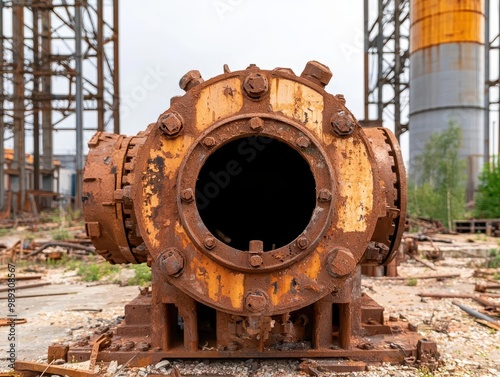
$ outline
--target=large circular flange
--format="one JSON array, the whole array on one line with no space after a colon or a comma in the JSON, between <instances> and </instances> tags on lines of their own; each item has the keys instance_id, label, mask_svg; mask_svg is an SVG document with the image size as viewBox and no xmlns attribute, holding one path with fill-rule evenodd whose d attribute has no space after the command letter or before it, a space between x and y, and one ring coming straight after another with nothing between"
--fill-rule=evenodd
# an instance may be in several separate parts
<instances>
[{"instance_id":1,"label":"large circular flange","mask_svg":"<svg viewBox=\"0 0 500 377\"><path fill-rule=\"evenodd\" d=\"M270 114L257 114L253 113L225 119L209 128L198 137L184 158L179 171L177 188L179 213L182 223L194 244L208 256L219 263L232 269L245 272L267 272L288 266L302 258L315 248L328 226L336 195L332 168L321 145L309 131L287 118ZM257 131L259 136L272 138L284 143L299 153L309 165L316 185L316 204L309 222L301 234L288 244L273 250L259 253L258 269L252 261L248 251L236 249L216 239L203 222L193 197L198 176L202 167L210 155L229 142L246 137L255 136Z\"/></svg>"},{"instance_id":2,"label":"large circular flange","mask_svg":"<svg viewBox=\"0 0 500 377\"><path fill-rule=\"evenodd\" d=\"M386 211L385 216L379 218L374 233L372 237L372 241L385 245L388 251L380 264L386 265L390 263L397 253L402 235L404 231L406 218L407 189L406 176L402 154L396 138L393 133L384 128L368 128L363 131L368 137L373 147L380 177L385 187L384 191L386 204Z\"/></svg>"}]
</instances>

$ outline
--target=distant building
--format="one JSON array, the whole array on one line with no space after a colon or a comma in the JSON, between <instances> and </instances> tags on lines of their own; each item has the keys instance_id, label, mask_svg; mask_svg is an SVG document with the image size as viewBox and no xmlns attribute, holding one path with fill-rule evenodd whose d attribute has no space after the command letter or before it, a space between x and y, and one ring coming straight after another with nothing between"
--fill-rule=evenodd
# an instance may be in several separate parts
<instances>
[{"instance_id":1,"label":"distant building","mask_svg":"<svg viewBox=\"0 0 500 377\"><path fill-rule=\"evenodd\" d=\"M32 194L36 198L46 198L38 201L39 205L43 208L48 207L53 198L62 195L69 197L74 197L75 193L75 178L76 174L75 167L75 156L55 156L54 163L54 170L50 172L41 171L42 174L52 175L54 191L52 193L41 190L35 191L34 178L34 157L30 154L26 154L25 178L25 184L27 195ZM14 149L5 149L3 161L4 171L3 182L0 180L3 184L5 189L6 195L11 197L11 203L5 203L4 208L11 204L14 208L20 199L15 195L18 191L19 169L14 168Z\"/></svg>"}]
</instances>

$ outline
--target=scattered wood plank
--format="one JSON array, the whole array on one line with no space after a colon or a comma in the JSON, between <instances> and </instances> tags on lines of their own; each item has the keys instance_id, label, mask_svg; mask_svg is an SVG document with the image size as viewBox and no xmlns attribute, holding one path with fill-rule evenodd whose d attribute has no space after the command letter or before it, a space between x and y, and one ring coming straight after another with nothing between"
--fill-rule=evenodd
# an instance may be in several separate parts
<instances>
[{"instance_id":1,"label":"scattered wood plank","mask_svg":"<svg viewBox=\"0 0 500 377\"><path fill-rule=\"evenodd\" d=\"M492 322L490 322L483 320L479 319L475 319L476 322L493 329L496 330L500 330L500 324L496 324Z\"/></svg>"},{"instance_id":2,"label":"scattered wood plank","mask_svg":"<svg viewBox=\"0 0 500 377\"><path fill-rule=\"evenodd\" d=\"M389 280L404 280L415 279L419 280L434 279L439 279L437 280L446 279L460 277L460 274L448 274L444 275L433 275L415 276L411 276L405 277L401 276L393 277L385 277L387 276L381 277L374 277L374 279Z\"/></svg>"},{"instance_id":3,"label":"scattered wood plank","mask_svg":"<svg viewBox=\"0 0 500 377\"><path fill-rule=\"evenodd\" d=\"M16 281L27 280L37 280L42 278L42 275L26 275L16 274L15 279ZM7 276L3 276L1 277L0 278L0 282L4 282L8 280L9 279Z\"/></svg>"},{"instance_id":4,"label":"scattered wood plank","mask_svg":"<svg viewBox=\"0 0 500 377\"><path fill-rule=\"evenodd\" d=\"M49 282L41 282L43 283L38 283L23 285L16 285L15 289L16 291L19 290L25 289L36 288L44 286L51 285L51 283ZM7 292L7 291L12 288L6 287L2 287L1 289L0 287L0 292Z\"/></svg>"},{"instance_id":5,"label":"scattered wood plank","mask_svg":"<svg viewBox=\"0 0 500 377\"><path fill-rule=\"evenodd\" d=\"M500 284L496 283L497 284L476 284L475 287L475 291L480 292L485 292L489 289L494 290L500 289Z\"/></svg>"},{"instance_id":6,"label":"scattered wood plank","mask_svg":"<svg viewBox=\"0 0 500 377\"><path fill-rule=\"evenodd\" d=\"M64 311L81 312L102 312L103 310L104 309L87 308L70 308L72 309L67 309Z\"/></svg>"},{"instance_id":7,"label":"scattered wood plank","mask_svg":"<svg viewBox=\"0 0 500 377\"><path fill-rule=\"evenodd\" d=\"M32 362L20 361L15 362L15 371L23 372L28 371L59 375L73 377L96 377L99 375L90 371L72 369L48 364Z\"/></svg>"},{"instance_id":8,"label":"scattered wood plank","mask_svg":"<svg viewBox=\"0 0 500 377\"><path fill-rule=\"evenodd\" d=\"M471 299L477 302L483 306L493 308L500 307L500 303L496 303L485 299L479 296L471 294L463 294L443 293L422 293L418 294L420 297L435 298L454 298Z\"/></svg>"},{"instance_id":9,"label":"scattered wood plank","mask_svg":"<svg viewBox=\"0 0 500 377\"><path fill-rule=\"evenodd\" d=\"M53 247L58 246L66 248L77 249L86 251L90 253L95 253L95 248L67 242L51 241L44 244L29 254L23 257L24 258L28 258L36 255L40 253L44 250L49 247Z\"/></svg>"},{"instance_id":10,"label":"scattered wood plank","mask_svg":"<svg viewBox=\"0 0 500 377\"><path fill-rule=\"evenodd\" d=\"M500 298L500 294L492 293L481 293L481 297L482 296L493 298Z\"/></svg>"},{"instance_id":11,"label":"scattered wood plank","mask_svg":"<svg viewBox=\"0 0 500 377\"><path fill-rule=\"evenodd\" d=\"M13 320L14 321L16 325L23 324L27 322L27 320L22 318L0 318L0 326L10 326Z\"/></svg>"},{"instance_id":12,"label":"scattered wood plank","mask_svg":"<svg viewBox=\"0 0 500 377\"><path fill-rule=\"evenodd\" d=\"M430 241L442 243L452 244L453 242L452 240L440 238L432 237L422 234L406 234L405 233L404 238L412 238L417 240L418 241Z\"/></svg>"},{"instance_id":13,"label":"scattered wood plank","mask_svg":"<svg viewBox=\"0 0 500 377\"><path fill-rule=\"evenodd\" d=\"M415 256L411 256L414 260L424 265L432 270L436 271L437 269L433 264L424 260L420 258Z\"/></svg>"},{"instance_id":14,"label":"scattered wood plank","mask_svg":"<svg viewBox=\"0 0 500 377\"><path fill-rule=\"evenodd\" d=\"M64 295L75 294L78 292L62 292L58 293L47 293L28 295L18 295L17 294L16 299L31 298L42 297L55 296ZM8 299L8 297L0 297L0 300L4 300Z\"/></svg>"}]
</instances>

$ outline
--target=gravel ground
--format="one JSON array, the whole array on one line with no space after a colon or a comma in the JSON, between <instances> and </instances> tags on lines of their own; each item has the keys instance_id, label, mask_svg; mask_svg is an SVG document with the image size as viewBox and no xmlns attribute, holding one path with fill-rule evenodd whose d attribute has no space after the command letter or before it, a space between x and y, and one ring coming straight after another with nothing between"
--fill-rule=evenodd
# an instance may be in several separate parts
<instances>
[{"instance_id":1,"label":"gravel ground","mask_svg":"<svg viewBox=\"0 0 500 377\"><path fill-rule=\"evenodd\" d=\"M385 308L385 316L394 315L404 315L411 324L418 324L418 331L423 337L437 341L442 363L438 370L431 372L407 366L395 365L371 365L366 372L349 373L343 375L356 376L420 376L424 377L439 376L500 376L500 333L477 323L474 319L454 305L451 299L421 299L417 294L423 292L459 293L468 294L473 293L475 284L484 280L473 277L474 268L485 261L481 258L452 258L445 255L445 259L436 263L437 271L432 271L428 268L411 261L403 263L399 269L399 275L408 277L435 274L460 274L459 278L442 280L418 280L417 285L411 286L404 280L390 280L382 278L363 278L363 290ZM114 294L108 295L103 312L77 312L67 311L68 307L75 306L71 302L56 312L32 312L27 324L21 325L24 333L36 336L47 323L56 328L60 327L65 330L50 339L54 342L65 342L77 339L84 335L93 333L96 328L115 324L123 314L123 304L137 293L137 287L124 287L121 295L114 293L121 289L116 286L100 286L88 288L79 283L82 290L113 290ZM181 361L171 360L171 364L141 368L123 368L113 363L103 369L100 374L104 376L145 376L149 373L166 373L172 370L173 365L183 375L204 375L269 377L274 376L304 376L308 375L299 370L299 360L255 360L234 361L211 361L207 360ZM61 286L67 290L72 290L77 286L76 277L61 270L51 270L44 279L52 282L54 286ZM21 358L44 362L48 344L42 343L37 357L30 354ZM459 299L458 302L478 310L483 308L470 299ZM67 365L73 368L88 368L88 363ZM4 358L0 363L0 370L7 368ZM0 344L0 351L4 351L3 340ZM0 337L4 339L3 329L0 329ZM336 375L324 372L323 376ZM91 300L86 307L93 307Z\"/></svg>"}]
</instances>

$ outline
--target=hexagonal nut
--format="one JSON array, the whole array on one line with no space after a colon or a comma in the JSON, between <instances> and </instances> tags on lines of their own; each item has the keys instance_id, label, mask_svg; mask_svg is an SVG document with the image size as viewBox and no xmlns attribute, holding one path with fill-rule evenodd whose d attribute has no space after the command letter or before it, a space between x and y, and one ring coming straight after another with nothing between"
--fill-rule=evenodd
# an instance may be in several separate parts
<instances>
[{"instance_id":1,"label":"hexagonal nut","mask_svg":"<svg viewBox=\"0 0 500 377\"><path fill-rule=\"evenodd\" d=\"M116 189L114 192L114 201L118 203L124 203L128 204L131 203L132 193L132 188L129 184L121 189Z\"/></svg>"},{"instance_id":2,"label":"hexagonal nut","mask_svg":"<svg viewBox=\"0 0 500 377\"><path fill-rule=\"evenodd\" d=\"M336 114L331 117L331 123L332 131L336 134L341 137L349 136L354 131L356 124L354 120L350 114L346 114L344 111L340 111Z\"/></svg>"},{"instance_id":3,"label":"hexagonal nut","mask_svg":"<svg viewBox=\"0 0 500 377\"><path fill-rule=\"evenodd\" d=\"M333 75L329 68L325 65L316 61L309 61L300 76L301 77L313 82L323 87L327 85L331 79Z\"/></svg>"},{"instance_id":4,"label":"hexagonal nut","mask_svg":"<svg viewBox=\"0 0 500 377\"><path fill-rule=\"evenodd\" d=\"M343 105L347 104L346 103L346 100L344 95L342 94L338 94L334 96L336 97L335 98Z\"/></svg>"},{"instance_id":5,"label":"hexagonal nut","mask_svg":"<svg viewBox=\"0 0 500 377\"><path fill-rule=\"evenodd\" d=\"M249 311L254 312L259 312L263 311L266 307L268 302L267 298L264 294L264 293L259 290L256 290L251 292L246 296L245 301L245 306Z\"/></svg>"},{"instance_id":6,"label":"hexagonal nut","mask_svg":"<svg viewBox=\"0 0 500 377\"><path fill-rule=\"evenodd\" d=\"M243 85L243 89L251 99L259 99L269 90L269 85L267 77L264 74L256 72L258 73L252 73L247 76L244 81Z\"/></svg>"},{"instance_id":7,"label":"hexagonal nut","mask_svg":"<svg viewBox=\"0 0 500 377\"><path fill-rule=\"evenodd\" d=\"M216 239L213 237L209 236L205 238L203 242L204 245L207 250L211 250L214 249L217 243Z\"/></svg>"},{"instance_id":8,"label":"hexagonal nut","mask_svg":"<svg viewBox=\"0 0 500 377\"><path fill-rule=\"evenodd\" d=\"M309 241L307 237L303 236L302 236L297 239L296 243L299 249L304 250L309 246Z\"/></svg>"},{"instance_id":9,"label":"hexagonal nut","mask_svg":"<svg viewBox=\"0 0 500 377\"><path fill-rule=\"evenodd\" d=\"M250 127L252 131L258 132L262 130L264 126L264 122L262 118L258 117L254 117L250 119L249 124Z\"/></svg>"},{"instance_id":10,"label":"hexagonal nut","mask_svg":"<svg viewBox=\"0 0 500 377\"><path fill-rule=\"evenodd\" d=\"M331 201L332 197L332 193L327 189L321 189L319 192L318 197L318 201L322 202L326 202Z\"/></svg>"},{"instance_id":11,"label":"hexagonal nut","mask_svg":"<svg viewBox=\"0 0 500 377\"><path fill-rule=\"evenodd\" d=\"M336 248L329 253L328 258L328 263L327 268L330 275L334 277L341 277L346 275L352 272L356 267L356 262L352 254L349 250L342 248Z\"/></svg>"},{"instance_id":12,"label":"hexagonal nut","mask_svg":"<svg viewBox=\"0 0 500 377\"><path fill-rule=\"evenodd\" d=\"M299 148L304 149L308 148L310 144L310 142L309 138L302 136L300 137L298 137L296 141L296 144Z\"/></svg>"},{"instance_id":13,"label":"hexagonal nut","mask_svg":"<svg viewBox=\"0 0 500 377\"><path fill-rule=\"evenodd\" d=\"M138 351L145 352L149 350L150 348L150 344L146 342L142 342L137 344L136 348Z\"/></svg>"},{"instance_id":14,"label":"hexagonal nut","mask_svg":"<svg viewBox=\"0 0 500 377\"><path fill-rule=\"evenodd\" d=\"M158 127L160 131L164 134L169 137L175 137L179 135L183 128L183 122L182 118L179 114L175 113L169 113L162 115L158 121Z\"/></svg>"},{"instance_id":15,"label":"hexagonal nut","mask_svg":"<svg viewBox=\"0 0 500 377\"><path fill-rule=\"evenodd\" d=\"M189 188L182 190L181 195L181 199L183 202L190 203L194 201L194 194L193 189Z\"/></svg>"},{"instance_id":16,"label":"hexagonal nut","mask_svg":"<svg viewBox=\"0 0 500 377\"><path fill-rule=\"evenodd\" d=\"M182 270L184 266L184 258L178 249L174 248L168 248L161 256L161 266L166 273L170 276L180 275L179 274Z\"/></svg>"},{"instance_id":17,"label":"hexagonal nut","mask_svg":"<svg viewBox=\"0 0 500 377\"><path fill-rule=\"evenodd\" d=\"M296 76L294 72L291 68L281 67L277 67L272 71L276 71L278 72L287 74L291 75Z\"/></svg>"},{"instance_id":18,"label":"hexagonal nut","mask_svg":"<svg viewBox=\"0 0 500 377\"><path fill-rule=\"evenodd\" d=\"M198 70L192 70L188 72L183 76L182 77L179 82L179 87L183 90L187 92L188 91L194 87L204 82L204 80Z\"/></svg>"},{"instance_id":19,"label":"hexagonal nut","mask_svg":"<svg viewBox=\"0 0 500 377\"><path fill-rule=\"evenodd\" d=\"M209 149L212 148L216 145L216 141L214 137L209 136L203 139L203 145Z\"/></svg>"},{"instance_id":20,"label":"hexagonal nut","mask_svg":"<svg viewBox=\"0 0 500 377\"><path fill-rule=\"evenodd\" d=\"M261 256L259 255L251 255L249 259L249 262L251 266L256 268L261 266L263 264L263 260Z\"/></svg>"}]
</instances>

